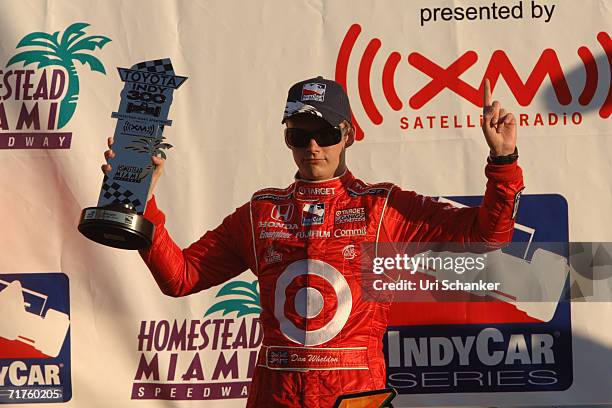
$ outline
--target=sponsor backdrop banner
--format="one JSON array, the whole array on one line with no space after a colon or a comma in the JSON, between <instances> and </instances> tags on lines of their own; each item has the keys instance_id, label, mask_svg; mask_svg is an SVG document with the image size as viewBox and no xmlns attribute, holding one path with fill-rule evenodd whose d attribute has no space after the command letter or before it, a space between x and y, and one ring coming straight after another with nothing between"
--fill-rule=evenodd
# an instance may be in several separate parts
<instances>
[{"instance_id":1,"label":"sponsor backdrop banner","mask_svg":"<svg viewBox=\"0 0 612 408\"><path fill-rule=\"evenodd\" d=\"M76 230L81 209L95 205L100 190L102 154L117 122L110 115L116 110L123 84L117 68L169 57L176 72L190 78L175 95L165 131L168 161L157 190L157 202L167 215L167 227L179 246L185 247L250 198L254 191L267 186L290 185L296 168L283 140L281 120L287 90L294 82L319 75L342 82L351 99L358 140L348 151L347 160L353 174L370 182L386 181L461 205L476 205L485 188L484 166L488 150L479 126L483 77L490 78L494 97L517 116L520 159L527 185L517 217L515 240L533 246L522 254L511 254L517 263L533 263L538 242L612 241L612 190L608 179L612 171L612 3L602 0L409 1L139 1L0 1L0 197L2 228L0 241L0 402L32 407L48 401L71 407L192 406L243 407L262 338L257 280L249 271L226 284L178 300L162 295L137 253L104 247L87 240ZM423 305L406 302L395 306L384 343L389 366L388 384L398 388L397 406L498 406L611 404L612 308L608 302L567 303L562 297L538 310L513 302ZM156 98L143 90L136 110L150 113L146 98Z\"/></svg>"}]
</instances>

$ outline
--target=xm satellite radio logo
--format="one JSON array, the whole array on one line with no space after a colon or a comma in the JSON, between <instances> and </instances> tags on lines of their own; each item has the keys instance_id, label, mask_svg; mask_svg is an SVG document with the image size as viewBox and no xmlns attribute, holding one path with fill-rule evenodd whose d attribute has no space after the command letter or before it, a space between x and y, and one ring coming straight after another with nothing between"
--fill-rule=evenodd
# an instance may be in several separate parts
<instances>
[{"instance_id":1,"label":"xm satellite radio logo","mask_svg":"<svg viewBox=\"0 0 612 408\"><path fill-rule=\"evenodd\" d=\"M353 57L358 60L357 87L360 102L369 122L375 125L383 124L383 116L373 97L372 86L376 84L381 86L386 102L391 109L398 112L405 109L405 102L416 113L443 91L447 89L478 107L482 107L483 80L489 78L493 90L499 80L503 79L518 103L524 107L530 105L540 90L547 75L550 79L552 89L560 106L570 105L576 98L580 106L585 107L597 102L594 97L599 86L607 86L607 95L598 110L600 118L607 119L612 113L612 81L601 80L607 75L600 70L592 51L586 46L578 46L577 53L585 72L583 85L579 94L572 96L565 71L554 49L544 49L539 56L525 52L524 59L533 58L533 67L524 82L506 52L499 50L493 51L490 56L471 50L466 51L448 66L442 66L419 52L411 52L404 56L399 52L391 52L383 61L381 78L372 78L372 69L382 45L380 38L373 38L368 42L362 55ZM450 114L425 116L417 115L400 117L400 129L407 130L480 127L480 116ZM580 125L582 121L582 112L520 113L516 115L518 126ZM348 30L341 44L336 61L335 78L349 92L347 85L349 61L361 32L360 24L353 24ZM395 86L399 63L408 63L411 68L423 74L424 80L421 89L409 96L399 94ZM489 61L483 72L482 80L475 86L462 79L462 74L475 67L479 59L488 57ZM596 37L605 54L608 72L612 74L612 39L607 32L599 32ZM364 133L357 120L353 117L357 140L363 139Z\"/></svg>"},{"instance_id":2,"label":"xm satellite radio logo","mask_svg":"<svg viewBox=\"0 0 612 408\"><path fill-rule=\"evenodd\" d=\"M505 258L504 262L511 270L510 276L495 276L501 280L515 282L510 293L492 293L487 301L457 302L424 302L394 303L391 310L388 330L384 340L387 369L388 383L401 394L554 391L567 390L573 381L571 314L569 296L569 275L566 268L559 268L558 273L543 265L557 264L567 266L568 225L566 200L558 195L545 194L541 195L523 195L516 219L513 244L498 255ZM480 196L441 198L458 206L476 206L481 202ZM530 286L547 288L547 298L538 301L528 293ZM550 249L553 242L563 244Z\"/></svg>"},{"instance_id":3,"label":"xm satellite radio logo","mask_svg":"<svg viewBox=\"0 0 612 408\"><path fill-rule=\"evenodd\" d=\"M258 350L263 339L263 334L259 321L260 306L257 282L232 281L222 286L217 295L218 301L207 309L202 319L175 318L171 320L141 320L137 338L140 356L132 389L131 399L188 400L217 400L247 398L251 379L255 370Z\"/></svg>"},{"instance_id":4,"label":"xm satellite radio logo","mask_svg":"<svg viewBox=\"0 0 612 408\"><path fill-rule=\"evenodd\" d=\"M70 326L69 278L63 273L29 273L27 274L0 274L0 372L0 404L65 402L71 399Z\"/></svg>"},{"instance_id":5,"label":"xm satellite radio logo","mask_svg":"<svg viewBox=\"0 0 612 408\"><path fill-rule=\"evenodd\" d=\"M70 149L72 132L62 131L72 118L76 110L80 87L76 64L88 65L91 70L102 74L106 73L104 66L92 53L96 48L100 49L112 40L102 35L86 35L85 28L90 25L86 23L74 23L61 33L32 32L23 37L16 46L22 50L9 59L4 70L0 69L0 149Z\"/></svg>"}]
</instances>

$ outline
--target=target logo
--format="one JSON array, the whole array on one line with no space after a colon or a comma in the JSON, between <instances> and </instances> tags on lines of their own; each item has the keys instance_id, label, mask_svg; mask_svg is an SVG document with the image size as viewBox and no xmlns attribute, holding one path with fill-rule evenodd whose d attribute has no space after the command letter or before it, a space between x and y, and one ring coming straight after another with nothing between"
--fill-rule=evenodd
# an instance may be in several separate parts
<instances>
[{"instance_id":1,"label":"target logo","mask_svg":"<svg viewBox=\"0 0 612 408\"><path fill-rule=\"evenodd\" d=\"M347 322L351 312L353 304L351 290L344 276L335 268L329 264L320 260L310 259L304 259L294 262L287 267L278 278L276 284L274 314L280 324L280 330L286 338L295 343L305 346L317 346L329 341L339 334ZM324 309L329 318L321 325L313 321ZM323 297L322 292L332 293L324 287L332 287L334 295L332 299Z\"/></svg>"},{"instance_id":2,"label":"target logo","mask_svg":"<svg viewBox=\"0 0 612 408\"><path fill-rule=\"evenodd\" d=\"M607 95L599 110L599 116L605 120L612 115L612 87L600 73L594 54L585 46L580 46L576 52L585 70L585 79L580 95L572 95L565 74L555 50L550 48L542 51L526 80L521 79L508 55L502 50L496 50L492 53L480 83L474 87L460 77L478 62L480 56L476 51L470 50L465 52L449 65L444 67L419 52L411 52L404 58L400 52L391 52L384 61L380 83L387 103L392 110L399 111L403 109L405 100L414 111L422 108L442 91L448 89L478 107L482 107L482 95L485 79L489 79L493 90L500 77L504 80L520 106L529 106L548 75L559 105L568 106L576 96L581 107L591 103L600 84L607 86ZM373 98L371 86L379 80L371 77L372 67L382 45L380 38L373 38L368 43L359 60L357 83L359 99L370 122L375 125L380 125L383 121L383 117ZM339 49L335 71L335 80L343 86L348 94L347 79L349 60L362 29L359 24L353 24L348 30ZM399 95L395 87L396 70L402 61L406 61L410 66L426 76L428 82L419 90L409 97ZM608 70L612 73L612 39L608 33L601 32L597 34L597 40L603 49L608 63ZM363 139L364 133L353 115L352 120L355 127L357 140Z\"/></svg>"}]
</instances>

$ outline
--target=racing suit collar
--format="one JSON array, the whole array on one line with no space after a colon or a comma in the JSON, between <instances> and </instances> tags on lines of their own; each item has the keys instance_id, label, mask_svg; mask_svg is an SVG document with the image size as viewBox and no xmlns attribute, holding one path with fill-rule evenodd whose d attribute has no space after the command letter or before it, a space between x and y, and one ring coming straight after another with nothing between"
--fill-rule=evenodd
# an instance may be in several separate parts
<instances>
[{"instance_id":1,"label":"racing suit collar","mask_svg":"<svg viewBox=\"0 0 612 408\"><path fill-rule=\"evenodd\" d=\"M354 177L350 171L346 170L342 175L328 180L316 181L306 180L298 178L298 174L296 174L296 179L293 190L294 197L301 200L317 200L319 201L329 199L345 191L350 182L354 180Z\"/></svg>"}]
</instances>

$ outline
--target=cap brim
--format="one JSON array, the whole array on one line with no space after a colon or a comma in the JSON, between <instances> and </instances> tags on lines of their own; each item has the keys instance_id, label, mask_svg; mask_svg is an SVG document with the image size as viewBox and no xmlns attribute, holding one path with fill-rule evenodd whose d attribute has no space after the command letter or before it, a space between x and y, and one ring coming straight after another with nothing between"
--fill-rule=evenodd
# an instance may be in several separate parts
<instances>
[{"instance_id":1,"label":"cap brim","mask_svg":"<svg viewBox=\"0 0 612 408\"><path fill-rule=\"evenodd\" d=\"M311 105L303 103L299 101L287 102L283 119L281 123L285 123L287 119L299 114L311 114L323 119L333 126L338 126L345 118L333 110L327 109L323 106L319 107L315 107Z\"/></svg>"}]
</instances>

